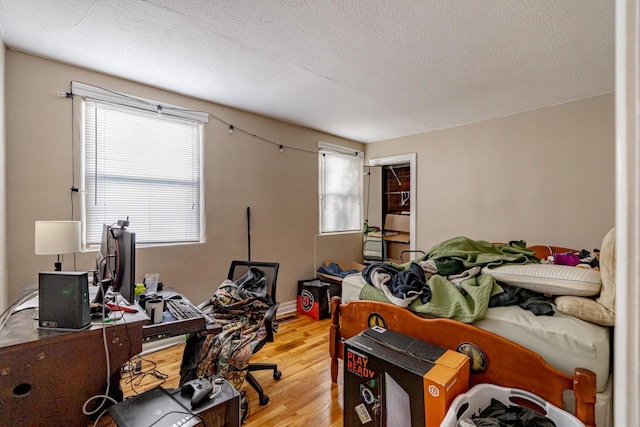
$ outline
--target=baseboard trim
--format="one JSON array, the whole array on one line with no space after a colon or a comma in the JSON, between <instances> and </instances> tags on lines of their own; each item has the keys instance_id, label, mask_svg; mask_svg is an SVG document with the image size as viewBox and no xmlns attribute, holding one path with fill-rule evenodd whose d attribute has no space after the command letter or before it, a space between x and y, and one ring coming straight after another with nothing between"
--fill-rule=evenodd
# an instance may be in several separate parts
<instances>
[{"instance_id":1,"label":"baseboard trim","mask_svg":"<svg viewBox=\"0 0 640 427\"><path fill-rule=\"evenodd\" d=\"M278 308L278 315L280 315L289 314L297 311L297 300L293 300L295 301L282 302Z\"/></svg>"}]
</instances>

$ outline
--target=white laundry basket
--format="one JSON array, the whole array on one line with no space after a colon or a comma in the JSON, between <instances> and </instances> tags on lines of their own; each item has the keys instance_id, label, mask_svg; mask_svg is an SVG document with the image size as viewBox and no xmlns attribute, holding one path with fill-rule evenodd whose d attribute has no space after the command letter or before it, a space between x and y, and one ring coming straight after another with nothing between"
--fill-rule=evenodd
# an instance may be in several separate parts
<instances>
[{"instance_id":1,"label":"white laundry basket","mask_svg":"<svg viewBox=\"0 0 640 427\"><path fill-rule=\"evenodd\" d=\"M535 394L519 389L502 387L491 384L480 384L471 388L468 392L458 395L453 401L444 419L440 425L442 427L456 427L459 419L470 418L484 409L490 406L492 397L497 400L506 405L516 405L510 398L524 399L539 407L547 417L555 423L557 427L584 427L584 424L579 419L567 412L553 405Z\"/></svg>"}]
</instances>

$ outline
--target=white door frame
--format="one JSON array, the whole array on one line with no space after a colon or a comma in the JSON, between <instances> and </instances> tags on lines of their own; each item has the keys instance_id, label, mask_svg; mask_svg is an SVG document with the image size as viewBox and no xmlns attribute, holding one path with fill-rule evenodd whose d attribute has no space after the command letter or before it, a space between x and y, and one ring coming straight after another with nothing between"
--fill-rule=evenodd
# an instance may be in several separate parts
<instances>
[{"instance_id":1,"label":"white door frame","mask_svg":"<svg viewBox=\"0 0 640 427\"><path fill-rule=\"evenodd\" d=\"M616 88L616 292L616 312L614 336L614 422L616 426L626 426L637 425L640 415L640 406L637 404L640 398L640 335L640 165L640 39L640 0L616 0Z\"/></svg>"},{"instance_id":2,"label":"white door frame","mask_svg":"<svg viewBox=\"0 0 640 427\"><path fill-rule=\"evenodd\" d=\"M417 191L416 166L416 153L409 153L409 154L386 157L381 158L369 159L369 166L388 166L409 163L410 167L410 239L409 246L411 251L416 251L416 220L417 216L416 211L416 198L415 196Z\"/></svg>"}]
</instances>

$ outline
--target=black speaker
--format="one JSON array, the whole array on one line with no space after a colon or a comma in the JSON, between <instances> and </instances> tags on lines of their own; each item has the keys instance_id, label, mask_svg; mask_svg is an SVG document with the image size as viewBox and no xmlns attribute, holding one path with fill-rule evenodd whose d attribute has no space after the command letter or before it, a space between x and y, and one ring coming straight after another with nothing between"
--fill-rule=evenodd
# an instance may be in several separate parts
<instances>
[{"instance_id":1,"label":"black speaker","mask_svg":"<svg viewBox=\"0 0 640 427\"><path fill-rule=\"evenodd\" d=\"M67 330L79 330L89 327L91 323L87 272L69 272L53 271L53 272L39 272L39 327L44 329Z\"/></svg>"}]
</instances>

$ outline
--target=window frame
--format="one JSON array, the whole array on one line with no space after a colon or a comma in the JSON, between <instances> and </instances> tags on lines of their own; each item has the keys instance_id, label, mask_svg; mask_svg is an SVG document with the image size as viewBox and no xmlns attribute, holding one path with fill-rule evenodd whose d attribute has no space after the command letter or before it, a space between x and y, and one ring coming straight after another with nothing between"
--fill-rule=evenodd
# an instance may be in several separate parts
<instances>
[{"instance_id":1,"label":"window frame","mask_svg":"<svg viewBox=\"0 0 640 427\"><path fill-rule=\"evenodd\" d=\"M147 232L137 231L137 246L163 246L204 243L205 239L204 150L204 124L208 122L209 117L208 113L191 110L119 93L78 82L72 82L72 92L74 99L74 103L79 103L78 113L74 118L77 122L79 134L78 142L77 169L79 173L81 183L80 200L81 204L82 242L83 250L94 250L100 248L100 242L88 241L89 229L102 229L102 221L90 224L91 219L87 217L87 200L94 196L88 193L85 179L87 168L85 160L87 139L86 134L87 119L86 108L88 102L93 102L108 108L114 108L122 112L134 114L139 118L143 115L151 114L163 117L172 122L189 122L185 129L191 128L193 132L190 138L197 146L193 152L197 156L187 169L193 171L194 182L197 186L198 212L190 216L199 230L190 232L193 239L188 238L180 240L173 237L165 237L166 241L154 241L153 234L148 234L152 227L148 215L145 220ZM130 223L130 229L136 233L136 224ZM114 223L118 220L123 220L128 218L113 218ZM185 181L183 185L188 185L189 181Z\"/></svg>"},{"instance_id":2,"label":"window frame","mask_svg":"<svg viewBox=\"0 0 640 427\"><path fill-rule=\"evenodd\" d=\"M320 235L340 234L357 233L361 233L363 229L363 183L362 172L364 164L364 154L362 151L342 146L321 141L318 141L318 152L319 184L318 192L319 210L319 231ZM358 213L357 228L351 229L331 230L323 231L325 221L323 212L325 203L325 190L326 186L325 179L325 169L323 161L324 153L330 153L345 156L354 156L360 161L356 171L358 183L357 185L358 191L357 199L358 207Z\"/></svg>"}]
</instances>

